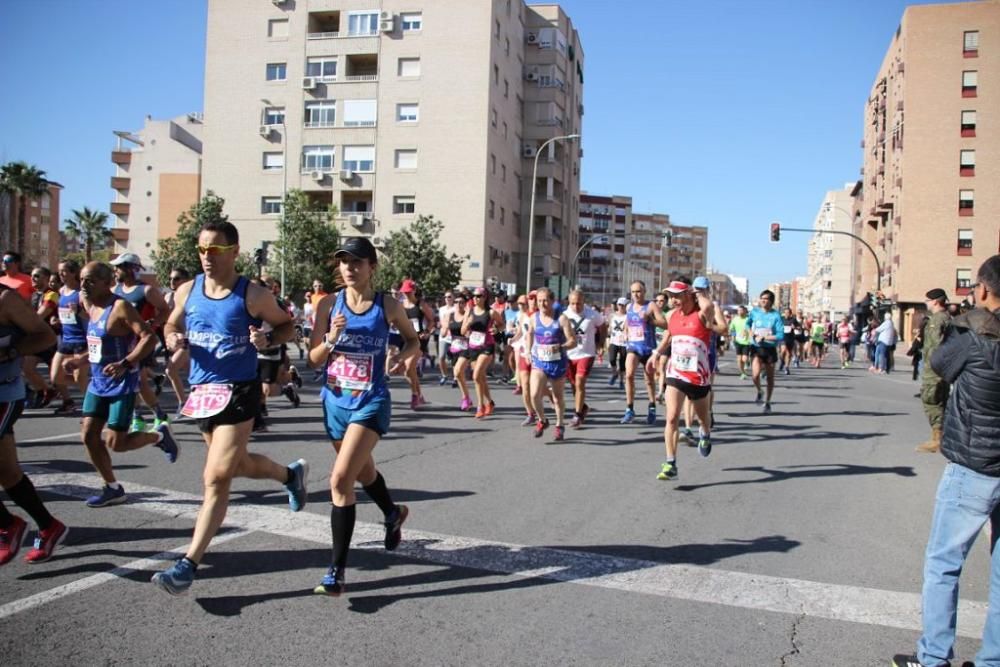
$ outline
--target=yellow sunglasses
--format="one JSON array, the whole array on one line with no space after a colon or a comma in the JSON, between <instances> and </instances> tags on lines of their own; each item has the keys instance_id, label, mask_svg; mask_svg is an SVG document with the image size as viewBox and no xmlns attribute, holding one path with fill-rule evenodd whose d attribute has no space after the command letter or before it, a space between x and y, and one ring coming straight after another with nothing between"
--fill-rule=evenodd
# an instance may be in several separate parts
<instances>
[{"instance_id":1,"label":"yellow sunglasses","mask_svg":"<svg viewBox=\"0 0 1000 667\"><path fill-rule=\"evenodd\" d=\"M203 246L199 245L198 250L200 254L213 255L218 255L236 247L236 244L224 245L216 245Z\"/></svg>"}]
</instances>

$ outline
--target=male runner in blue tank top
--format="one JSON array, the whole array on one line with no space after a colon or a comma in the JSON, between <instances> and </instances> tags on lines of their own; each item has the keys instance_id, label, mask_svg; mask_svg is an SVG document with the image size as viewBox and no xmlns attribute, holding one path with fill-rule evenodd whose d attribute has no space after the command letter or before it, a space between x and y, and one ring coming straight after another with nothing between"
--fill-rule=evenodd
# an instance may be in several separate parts
<instances>
[{"instance_id":1,"label":"male runner in blue tank top","mask_svg":"<svg viewBox=\"0 0 1000 667\"><path fill-rule=\"evenodd\" d=\"M204 472L204 499L195 525L193 538L187 553L171 567L152 576L152 582L170 594L179 595L189 590L199 563L226 516L232 478L271 479L285 485L293 513L305 507L308 466L302 458L286 467L260 454L246 451L254 417L260 410L261 385L257 378L257 350L282 344L294 336L294 326L288 313L280 308L272 293L235 272L240 238L236 227L224 219L204 223L198 235L198 251L204 273L177 289L174 308L165 326L165 339L171 351L187 343L190 351L190 393L184 407L184 415L196 419L208 448ZM273 328L265 333L260 328L265 321Z\"/></svg>"},{"instance_id":2,"label":"male runner in blue tank top","mask_svg":"<svg viewBox=\"0 0 1000 667\"><path fill-rule=\"evenodd\" d=\"M635 416L634 406L635 394L635 376L637 368L643 367L649 402L646 419L646 423L651 425L656 422L655 390L654 386L655 368L652 362L652 355L656 346L655 327L666 329L668 324L662 311L656 304L645 300L646 288L642 280L631 283L630 290L632 301L626 311L627 350L625 383L627 407L620 423L624 424L633 423Z\"/></svg>"},{"instance_id":3,"label":"male runner in blue tank top","mask_svg":"<svg viewBox=\"0 0 1000 667\"><path fill-rule=\"evenodd\" d=\"M330 478L331 500L332 563L314 593L336 597L344 592L347 556L355 524L356 510L355 483L360 481L365 491L383 513L385 529L384 547L394 551L401 539L401 527L408 515L408 507L393 503L381 473L376 468L372 453L380 437L388 431L391 417L391 402L386 376L403 368L408 360L421 355L420 341L403 305L394 299L373 289L373 279L378 264L375 248L365 237L346 238L335 256L340 284L346 286L340 292L323 297L317 305L315 325L310 340L309 362L312 367L326 367L327 383L322 392L325 428L337 453ZM403 340L400 353L386 360L390 326L394 326Z\"/></svg>"},{"instance_id":4,"label":"male runner in blue tank top","mask_svg":"<svg viewBox=\"0 0 1000 667\"><path fill-rule=\"evenodd\" d=\"M151 328L128 301L112 293L112 271L107 264L92 262L84 267L81 274L81 298L89 316L86 333L90 371L90 380L83 404L82 437L91 461L104 482L101 492L88 498L86 503L89 507L96 508L123 503L126 499L124 488L116 481L108 449L117 452L134 450L153 444L163 450L168 462L175 462L179 451L166 423L162 424L153 432L128 432L138 389L139 361L156 347L156 339ZM101 433L107 426L107 439L102 442ZM66 362L71 368L74 362Z\"/></svg>"}]
</instances>

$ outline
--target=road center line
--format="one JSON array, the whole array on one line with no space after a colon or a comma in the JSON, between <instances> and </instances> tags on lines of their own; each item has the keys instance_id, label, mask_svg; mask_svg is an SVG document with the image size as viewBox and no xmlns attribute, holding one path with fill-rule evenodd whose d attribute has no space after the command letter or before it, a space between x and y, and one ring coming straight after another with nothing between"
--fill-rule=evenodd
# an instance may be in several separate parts
<instances>
[{"instance_id":1,"label":"road center line","mask_svg":"<svg viewBox=\"0 0 1000 667\"><path fill-rule=\"evenodd\" d=\"M527 546L406 529L404 542L394 554L438 564L488 571L523 578L538 578L684 600L920 631L920 594L808 581L679 564L668 564L553 548ZM225 525L325 545L329 545L329 521L326 516L304 512L290 517L288 510L237 502L230 506ZM131 494L149 496L131 501L137 510L194 520L200 507L201 497L171 490L123 482ZM83 499L93 491L94 475L54 472L34 466L30 471L37 484L50 492ZM986 621L986 602L961 600L958 613L958 635L979 639ZM355 548L382 549L384 530L380 524L357 523L354 538Z\"/></svg>"},{"instance_id":2,"label":"road center line","mask_svg":"<svg viewBox=\"0 0 1000 667\"><path fill-rule=\"evenodd\" d=\"M17 445L22 445L34 443L51 442L74 439L79 440L81 432L77 431L72 433L60 435L50 436L25 440L17 440Z\"/></svg>"}]
</instances>

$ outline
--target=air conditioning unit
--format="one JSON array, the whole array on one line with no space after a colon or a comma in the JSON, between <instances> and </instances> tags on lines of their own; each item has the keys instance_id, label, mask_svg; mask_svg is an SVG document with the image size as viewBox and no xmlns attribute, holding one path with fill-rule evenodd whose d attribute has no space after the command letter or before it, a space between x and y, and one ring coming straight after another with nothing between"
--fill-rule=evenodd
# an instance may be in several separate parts
<instances>
[{"instance_id":1,"label":"air conditioning unit","mask_svg":"<svg viewBox=\"0 0 1000 667\"><path fill-rule=\"evenodd\" d=\"M386 247L386 241L384 237L378 236L373 236L371 240L374 247L381 249Z\"/></svg>"},{"instance_id":2,"label":"air conditioning unit","mask_svg":"<svg viewBox=\"0 0 1000 667\"><path fill-rule=\"evenodd\" d=\"M529 81L537 81L539 78L539 73L537 69L527 70L525 74L525 79Z\"/></svg>"},{"instance_id":3,"label":"air conditioning unit","mask_svg":"<svg viewBox=\"0 0 1000 667\"><path fill-rule=\"evenodd\" d=\"M353 170L345 169L340 171L339 178L343 181L348 182L353 180L355 176L355 172Z\"/></svg>"},{"instance_id":4,"label":"air conditioning unit","mask_svg":"<svg viewBox=\"0 0 1000 667\"><path fill-rule=\"evenodd\" d=\"M350 225L356 228L360 228L364 226L365 216L361 214L352 214L348 216L348 220Z\"/></svg>"},{"instance_id":5,"label":"air conditioning unit","mask_svg":"<svg viewBox=\"0 0 1000 667\"><path fill-rule=\"evenodd\" d=\"M528 158L534 158L537 151L535 146L530 144L525 144L522 148L522 153L523 157Z\"/></svg>"},{"instance_id":6,"label":"air conditioning unit","mask_svg":"<svg viewBox=\"0 0 1000 667\"><path fill-rule=\"evenodd\" d=\"M390 17L386 19L382 19L380 22L380 31L386 33L392 33L395 29L395 22L390 13ZM383 12L384 15L388 12Z\"/></svg>"},{"instance_id":7,"label":"air conditioning unit","mask_svg":"<svg viewBox=\"0 0 1000 667\"><path fill-rule=\"evenodd\" d=\"M270 137L272 129L269 125L261 125L259 128L259 132L260 136L265 137Z\"/></svg>"},{"instance_id":8,"label":"air conditioning unit","mask_svg":"<svg viewBox=\"0 0 1000 667\"><path fill-rule=\"evenodd\" d=\"M393 13L387 10L380 13L380 21L394 20Z\"/></svg>"},{"instance_id":9,"label":"air conditioning unit","mask_svg":"<svg viewBox=\"0 0 1000 667\"><path fill-rule=\"evenodd\" d=\"M319 170L315 170L310 173L312 179L317 182L323 181L326 175L323 171Z\"/></svg>"},{"instance_id":10,"label":"air conditioning unit","mask_svg":"<svg viewBox=\"0 0 1000 667\"><path fill-rule=\"evenodd\" d=\"M302 88L305 90L314 90L317 86L317 81L315 77L304 77L302 81Z\"/></svg>"},{"instance_id":11,"label":"air conditioning unit","mask_svg":"<svg viewBox=\"0 0 1000 667\"><path fill-rule=\"evenodd\" d=\"M537 32L532 32L530 31L526 33L526 39L527 43L532 44L536 44L539 38Z\"/></svg>"}]
</instances>

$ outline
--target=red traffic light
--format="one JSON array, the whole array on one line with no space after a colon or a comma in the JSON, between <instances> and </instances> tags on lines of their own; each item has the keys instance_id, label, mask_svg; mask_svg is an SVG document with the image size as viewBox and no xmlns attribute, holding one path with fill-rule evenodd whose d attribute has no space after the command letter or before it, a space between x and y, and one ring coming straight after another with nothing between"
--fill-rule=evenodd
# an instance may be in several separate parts
<instances>
[{"instance_id":1,"label":"red traffic light","mask_svg":"<svg viewBox=\"0 0 1000 667\"><path fill-rule=\"evenodd\" d=\"M776 243L780 241L780 223L771 223L770 228L770 240L772 243Z\"/></svg>"}]
</instances>

